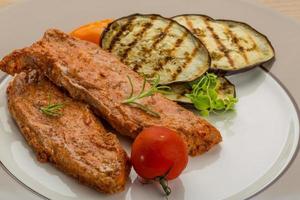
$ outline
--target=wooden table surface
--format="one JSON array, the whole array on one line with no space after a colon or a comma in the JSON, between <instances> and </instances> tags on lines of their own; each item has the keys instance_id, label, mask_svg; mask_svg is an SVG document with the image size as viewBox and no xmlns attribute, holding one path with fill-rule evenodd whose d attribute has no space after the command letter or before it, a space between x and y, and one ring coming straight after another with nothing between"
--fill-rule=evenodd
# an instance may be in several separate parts
<instances>
[{"instance_id":1,"label":"wooden table surface","mask_svg":"<svg viewBox=\"0 0 300 200\"><path fill-rule=\"evenodd\" d=\"M282 13L283 14L287 15L300 21L300 0L256 0ZM4 6L6 4L12 3L17 0L0 0L0 6Z\"/></svg>"},{"instance_id":2,"label":"wooden table surface","mask_svg":"<svg viewBox=\"0 0 300 200\"><path fill-rule=\"evenodd\" d=\"M283 14L287 15L296 19L300 21L300 0L258 0L256 1L261 2L266 5L282 13Z\"/></svg>"}]
</instances>

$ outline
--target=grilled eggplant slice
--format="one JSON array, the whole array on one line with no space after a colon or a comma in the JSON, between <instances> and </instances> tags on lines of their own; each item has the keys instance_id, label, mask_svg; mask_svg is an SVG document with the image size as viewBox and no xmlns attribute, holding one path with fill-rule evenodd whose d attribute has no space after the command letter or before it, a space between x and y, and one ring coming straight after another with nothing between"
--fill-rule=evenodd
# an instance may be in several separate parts
<instances>
[{"instance_id":1,"label":"grilled eggplant slice","mask_svg":"<svg viewBox=\"0 0 300 200\"><path fill-rule=\"evenodd\" d=\"M167 93L164 94L164 96L173 101L176 101L182 103L187 103L192 104L192 101L185 95L192 92L192 84L194 83L190 82L192 83L173 83L169 85L167 85L171 88L171 92ZM236 97L236 92L235 87L227 78L220 76L218 78L220 84L217 91L218 95L218 98L223 99L225 99L229 97Z\"/></svg>"},{"instance_id":2,"label":"grilled eggplant slice","mask_svg":"<svg viewBox=\"0 0 300 200\"><path fill-rule=\"evenodd\" d=\"M173 17L174 20L188 28L192 32L201 40L208 50L211 58L211 64L210 71L226 74L231 74L239 72L242 72L257 66L273 59L275 55L274 50L270 42L265 35L262 34L246 23L228 20L216 20L204 15L190 14L192 15L182 15Z\"/></svg>"},{"instance_id":3,"label":"grilled eggplant slice","mask_svg":"<svg viewBox=\"0 0 300 200\"><path fill-rule=\"evenodd\" d=\"M166 84L176 82L191 81L199 77L207 71L210 65L210 58L207 50L198 38L197 38L186 28L173 20L165 18L159 15L147 15L136 14L118 19L111 23L102 34L100 44L103 49L107 50L118 57L121 61L130 67L135 71L144 75L149 79L153 78L158 74L160 77L160 84Z\"/></svg>"},{"instance_id":4,"label":"grilled eggplant slice","mask_svg":"<svg viewBox=\"0 0 300 200\"><path fill-rule=\"evenodd\" d=\"M174 101L182 103L187 103L192 104L192 102L189 98L184 95L192 92L192 88L190 84L182 82L183 83L173 83L168 85L170 88L170 92L164 93L163 94L164 96L173 101Z\"/></svg>"}]
</instances>

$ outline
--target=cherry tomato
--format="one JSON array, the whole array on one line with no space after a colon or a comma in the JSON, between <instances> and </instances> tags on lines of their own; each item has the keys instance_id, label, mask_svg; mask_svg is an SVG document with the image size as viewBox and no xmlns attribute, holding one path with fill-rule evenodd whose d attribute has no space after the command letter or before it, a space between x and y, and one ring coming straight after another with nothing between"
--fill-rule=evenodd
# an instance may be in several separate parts
<instances>
[{"instance_id":1,"label":"cherry tomato","mask_svg":"<svg viewBox=\"0 0 300 200\"><path fill-rule=\"evenodd\" d=\"M171 180L179 176L186 166L188 162L188 152L186 144L184 140L175 132L171 130L164 127L152 126L153 127L146 128L138 135L134 142L132 146L131 157L132 164L135 170L139 176L145 179L155 179L159 177L163 177L168 180Z\"/></svg>"},{"instance_id":2,"label":"cherry tomato","mask_svg":"<svg viewBox=\"0 0 300 200\"><path fill-rule=\"evenodd\" d=\"M71 35L78 38L98 44L99 44L101 34L103 31L108 25L110 23L114 20L110 19L106 19L104 20L98 21L84 25L72 31L70 34Z\"/></svg>"}]
</instances>

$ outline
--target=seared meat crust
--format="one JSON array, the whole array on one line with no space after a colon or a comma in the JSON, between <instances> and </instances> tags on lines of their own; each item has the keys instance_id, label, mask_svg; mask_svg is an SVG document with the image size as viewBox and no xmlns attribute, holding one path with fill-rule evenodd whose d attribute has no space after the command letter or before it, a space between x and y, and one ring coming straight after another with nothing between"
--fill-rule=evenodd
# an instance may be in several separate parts
<instances>
[{"instance_id":1,"label":"seared meat crust","mask_svg":"<svg viewBox=\"0 0 300 200\"><path fill-rule=\"evenodd\" d=\"M167 99L160 94L156 94L152 96L141 99L139 102L149 107L160 115L160 119L151 115L140 109L127 104L123 104L122 101L127 98L131 91L131 87L127 75L132 80L135 95L139 92L142 86L143 78L129 68L108 52L106 52L94 44L74 38L58 30L52 29L47 31L42 39L34 44L30 47L15 51L3 59L0 63L0 69L8 73L12 74L29 69L36 68L41 69L50 80L57 85L66 89L73 98L82 100L94 107L95 111L108 121L114 128L122 134L135 138L143 128L153 125L160 125L174 130L183 137L187 143L190 155L197 155L207 151L222 140L221 136L218 130L205 120L177 104ZM151 86L147 82L146 89Z\"/></svg>"},{"instance_id":2,"label":"seared meat crust","mask_svg":"<svg viewBox=\"0 0 300 200\"><path fill-rule=\"evenodd\" d=\"M86 104L74 100L68 97L46 78L39 80L34 79L24 73L15 76L9 85L7 92L9 109L13 117L17 123L23 135L36 154L38 160L42 162L50 162L56 167L67 174L72 176L81 182L105 193L115 193L124 189L128 176L130 170L130 166L128 158L115 135L106 131L90 110ZM52 103L63 103L64 106L61 111L61 116L51 116L43 114L40 110L41 107L48 105L49 101Z\"/></svg>"}]
</instances>

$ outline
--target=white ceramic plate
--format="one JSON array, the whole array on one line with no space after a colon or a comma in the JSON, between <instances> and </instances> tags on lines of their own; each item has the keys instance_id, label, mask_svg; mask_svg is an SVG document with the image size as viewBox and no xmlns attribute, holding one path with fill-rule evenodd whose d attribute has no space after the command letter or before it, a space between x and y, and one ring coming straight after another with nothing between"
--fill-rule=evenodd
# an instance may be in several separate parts
<instances>
[{"instance_id":1,"label":"white ceramic plate","mask_svg":"<svg viewBox=\"0 0 300 200\"><path fill-rule=\"evenodd\" d=\"M295 153L299 136L299 124L295 107L286 93L272 77L261 69L257 69L231 78L238 85L237 90L240 101L237 107L237 112L209 118L222 132L224 140L221 145L201 157L191 159L189 166L181 178L171 183L173 193L170 199L244 199L260 191L276 179L285 169ZM299 57L300 33L299 24L254 4L252 0L189 0L154 0L150 1L134 0L121 1L117 0L53 0L49 1L41 0L16 0L16 4L0 10L0 22L1 26L0 39L0 58L14 49L28 45L39 38L46 28L54 27L69 31L78 26L85 23L105 18L116 18L137 12L146 13L157 13L167 16L172 16L185 13L197 13L206 14L216 18L224 18L245 21L267 35L272 42L276 50L276 61L271 70L288 87L296 101L300 104L299 81ZM47 164L41 164L36 161L31 151L27 146L7 112L5 97L6 80L0 82L0 159L6 171L16 180L32 192L50 199L123 199L143 200L152 199L163 199L154 186L149 185L141 186L135 179L135 173L131 174L133 184L129 184L125 192L112 196L105 196L77 183L71 178L67 177ZM263 195L261 199L299 199L299 169L300 165L299 158L288 174ZM28 192L26 193L6 176L1 171L0 184L0 199L37 199Z\"/></svg>"},{"instance_id":2,"label":"white ceramic plate","mask_svg":"<svg viewBox=\"0 0 300 200\"><path fill-rule=\"evenodd\" d=\"M179 200L186 199L190 200L195 199L215 200L220 199L244 199L258 192L275 179L285 168L292 158L298 145L299 133L299 120L293 103L285 91L270 75L260 68L231 77L230 80L235 84L239 99L235 112L212 116L208 119L222 132L223 142L202 156L191 158L187 168L179 179L169 183L173 191L169 199ZM106 199L149 200L162 199L162 195L154 185L143 185L137 180L135 172L131 172L131 180L125 192L114 195L104 195L79 184L71 178L58 171L49 164L42 164L37 161L34 154L24 140L14 122L11 118L7 108L5 89L10 78L6 77L0 85L0 119L0 160L10 173L26 186L40 195L50 199L70 200L89 199ZM130 151L130 141L120 138L129 153Z\"/></svg>"}]
</instances>

